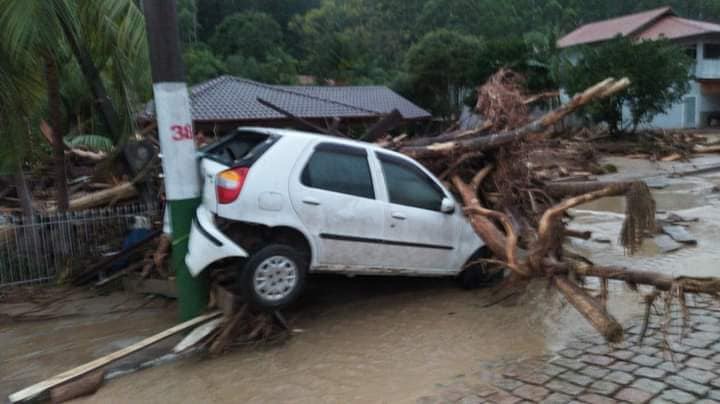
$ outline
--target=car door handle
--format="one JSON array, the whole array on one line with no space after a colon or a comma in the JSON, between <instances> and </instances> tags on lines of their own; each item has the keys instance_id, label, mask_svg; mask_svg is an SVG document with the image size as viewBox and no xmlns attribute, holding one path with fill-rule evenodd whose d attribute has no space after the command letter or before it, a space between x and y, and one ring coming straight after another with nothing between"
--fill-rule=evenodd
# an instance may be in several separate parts
<instances>
[{"instance_id":1,"label":"car door handle","mask_svg":"<svg viewBox=\"0 0 720 404\"><path fill-rule=\"evenodd\" d=\"M305 198L301 201L305 204L313 206L319 206L320 204L321 203L317 200L313 198Z\"/></svg>"},{"instance_id":2,"label":"car door handle","mask_svg":"<svg viewBox=\"0 0 720 404\"><path fill-rule=\"evenodd\" d=\"M406 217L403 213L397 212L392 212L391 215L394 218L400 220L405 220L406 218Z\"/></svg>"}]
</instances>

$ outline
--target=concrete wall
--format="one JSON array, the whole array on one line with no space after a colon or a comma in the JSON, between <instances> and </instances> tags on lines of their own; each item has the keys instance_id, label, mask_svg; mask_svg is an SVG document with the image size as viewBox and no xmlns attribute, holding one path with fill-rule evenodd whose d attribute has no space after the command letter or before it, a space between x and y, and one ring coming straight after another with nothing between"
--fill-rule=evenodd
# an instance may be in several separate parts
<instances>
[{"instance_id":1,"label":"concrete wall","mask_svg":"<svg viewBox=\"0 0 720 404\"><path fill-rule=\"evenodd\" d=\"M708 117L711 112L720 111L720 94L703 94L699 81L692 80L688 92L681 100L670 107L666 113L655 116L651 122L642 126L646 128L661 128L665 129L688 128L702 128L707 126ZM695 75L698 79L720 79L720 59L704 59L704 46L706 42L720 43L720 38L710 38L690 39L679 44L683 46L696 46L696 62L693 67ZM685 116L687 107L686 100L694 100L694 117L690 122L686 122ZM577 63L580 53L574 49L567 49L564 54L573 64ZM631 116L629 108L625 107L623 111L623 118L629 121ZM571 97L561 88L561 101L566 102Z\"/></svg>"},{"instance_id":2,"label":"concrete wall","mask_svg":"<svg viewBox=\"0 0 720 404\"><path fill-rule=\"evenodd\" d=\"M674 104L663 114L656 115L650 123L642 125L643 127L650 128L676 129L677 128L696 128L701 127L701 112L705 103L704 97L700 92L700 86L698 82L692 80L688 93L678 102ZM694 118L689 122L685 122L686 106L686 100L694 98L695 111ZM624 119L630 119L629 109L624 109Z\"/></svg>"}]
</instances>

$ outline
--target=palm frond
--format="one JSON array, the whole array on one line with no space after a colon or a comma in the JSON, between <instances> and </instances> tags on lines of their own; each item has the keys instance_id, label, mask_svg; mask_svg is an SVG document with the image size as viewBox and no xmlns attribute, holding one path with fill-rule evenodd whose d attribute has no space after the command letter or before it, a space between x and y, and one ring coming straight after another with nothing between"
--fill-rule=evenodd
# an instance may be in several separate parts
<instances>
[{"instance_id":1,"label":"palm frond","mask_svg":"<svg viewBox=\"0 0 720 404\"><path fill-rule=\"evenodd\" d=\"M99 151L108 152L112 151L114 145L112 140L105 136L94 134L82 134L70 137L66 137L64 141L67 146L72 148L79 147L87 148L92 151Z\"/></svg>"}]
</instances>

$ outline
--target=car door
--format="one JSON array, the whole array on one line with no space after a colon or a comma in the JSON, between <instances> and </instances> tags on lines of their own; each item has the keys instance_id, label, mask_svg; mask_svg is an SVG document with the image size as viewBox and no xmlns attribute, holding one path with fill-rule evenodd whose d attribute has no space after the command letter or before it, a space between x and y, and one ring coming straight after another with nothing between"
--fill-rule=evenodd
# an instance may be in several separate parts
<instances>
[{"instance_id":1,"label":"car door","mask_svg":"<svg viewBox=\"0 0 720 404\"><path fill-rule=\"evenodd\" d=\"M322 141L307 151L296 168L290 186L290 195L293 207L313 240L316 247L313 270L343 270L352 269L363 270L377 265L381 260L379 247L384 229L384 203L376 199L375 181L369 162L367 148Z\"/></svg>"},{"instance_id":2,"label":"car door","mask_svg":"<svg viewBox=\"0 0 720 404\"><path fill-rule=\"evenodd\" d=\"M386 192L384 244L384 265L400 270L433 273L456 272L456 247L458 236L458 216L452 212L442 213L441 206L444 198L453 198L428 173L412 160L389 153L375 152L383 175Z\"/></svg>"}]
</instances>

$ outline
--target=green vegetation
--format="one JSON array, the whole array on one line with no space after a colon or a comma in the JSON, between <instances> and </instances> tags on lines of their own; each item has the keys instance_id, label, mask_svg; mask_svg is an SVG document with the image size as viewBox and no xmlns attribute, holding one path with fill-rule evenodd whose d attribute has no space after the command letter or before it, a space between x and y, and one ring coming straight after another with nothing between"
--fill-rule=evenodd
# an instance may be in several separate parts
<instances>
[{"instance_id":1,"label":"green vegetation","mask_svg":"<svg viewBox=\"0 0 720 404\"><path fill-rule=\"evenodd\" d=\"M133 0L86 0L71 2L56 0L33 2L14 0L0 0L0 23L3 27L0 37L0 69L10 73L0 75L0 87L3 91L1 112L4 124L0 128L0 143L12 145L0 149L0 170L18 175L22 170L33 145L42 142L39 134L43 125L47 135L52 138L52 153L58 206L62 211L67 205L66 173L63 142L66 135L85 133L89 130L107 135L113 142L122 142L131 130L137 105L150 96L149 67L143 17Z\"/></svg>"},{"instance_id":2,"label":"green vegetation","mask_svg":"<svg viewBox=\"0 0 720 404\"><path fill-rule=\"evenodd\" d=\"M589 52L587 62L563 71L562 57L553 45L558 37L583 23L669 4L684 17L720 20L719 1L641 0L631 2L616 0L412 0L177 0L181 39L190 85L227 73L270 83L294 83L300 74L313 76L321 83L328 79L340 84L386 84L439 116L449 118L457 113L462 103L472 103L473 88L500 67L509 66L525 75L531 91L557 88L561 71L577 77L563 76L572 90L606 74L629 75L636 84L623 100L634 110L634 126L658 112L681 90L679 75L680 63L664 63L678 53L667 46L642 45L638 49L616 48L610 56L631 63L605 64L600 50ZM36 161L46 161L52 149L39 130L44 122L60 146L64 140L102 151L121 144L134 129L134 112L151 97L150 75L144 24L138 0L0 0L0 120L0 174L12 174L31 169ZM53 149L57 183L64 174L62 148ZM622 126L612 115L618 108L607 108L595 111L617 129ZM659 88L669 82L671 90Z\"/></svg>"},{"instance_id":3,"label":"green vegetation","mask_svg":"<svg viewBox=\"0 0 720 404\"><path fill-rule=\"evenodd\" d=\"M606 122L611 133L617 134L628 129L634 131L640 123L648 122L656 115L664 112L674 103L680 100L688 90L692 60L687 57L682 48L672 45L668 40L646 41L635 43L623 37L600 45L582 48L579 52L579 61L574 65L570 65L564 75L563 84L569 93L576 93L608 77L628 77L634 84L618 96L594 105L591 109L591 115L596 122ZM629 122L623 122L623 107L629 108L631 118Z\"/></svg>"},{"instance_id":4,"label":"green vegetation","mask_svg":"<svg viewBox=\"0 0 720 404\"><path fill-rule=\"evenodd\" d=\"M182 37L187 50L185 56L191 82L198 82L220 74L231 74L273 83L293 83L298 74L315 76L319 82L329 79L341 84L387 84L440 117L449 117L456 113L463 102L469 103L472 89L500 67L507 66L526 75L531 92L557 88L563 61L554 45L557 38L583 23L668 5L685 17L712 20L720 20L720 1L642 0L631 2L616 0L507 0L425 0L407 1L385 0L202 0L179 0ZM651 112L657 108L642 102L637 106Z\"/></svg>"}]
</instances>

